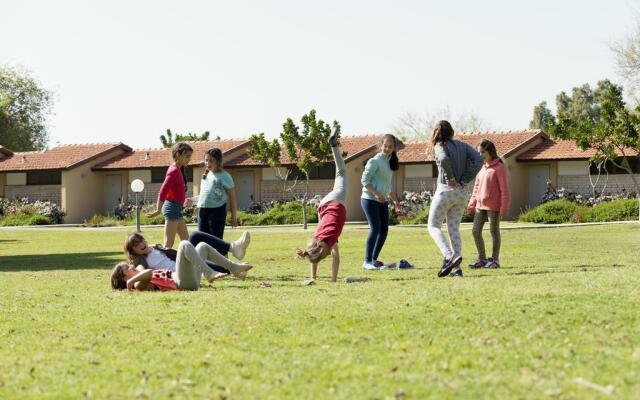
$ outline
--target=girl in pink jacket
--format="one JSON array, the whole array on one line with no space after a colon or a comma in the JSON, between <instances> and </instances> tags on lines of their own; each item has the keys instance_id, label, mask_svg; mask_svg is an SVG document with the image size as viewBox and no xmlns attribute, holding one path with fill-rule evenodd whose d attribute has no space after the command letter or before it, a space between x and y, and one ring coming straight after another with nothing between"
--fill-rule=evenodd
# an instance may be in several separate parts
<instances>
[{"instance_id":1,"label":"girl in pink jacket","mask_svg":"<svg viewBox=\"0 0 640 400\"><path fill-rule=\"evenodd\" d=\"M501 242L499 226L500 218L505 216L509 213L510 195L506 167L497 154L496 148L493 142L485 139L479 144L478 149L482 156L484 161L483 167L476 177L473 192L467 208L468 215L474 215L473 234L478 252L478 259L468 266L473 269L482 268L496 269L500 268L499 259L499 254ZM490 230L493 242L492 257L486 258L484 241L482 235L483 227L488 218L490 222Z\"/></svg>"}]
</instances>

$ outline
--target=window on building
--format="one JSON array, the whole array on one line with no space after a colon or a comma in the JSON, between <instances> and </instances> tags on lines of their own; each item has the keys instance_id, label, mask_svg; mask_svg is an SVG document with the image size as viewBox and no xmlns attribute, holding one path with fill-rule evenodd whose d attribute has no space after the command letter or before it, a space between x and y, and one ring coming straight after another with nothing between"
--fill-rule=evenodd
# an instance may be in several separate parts
<instances>
[{"instance_id":1,"label":"window on building","mask_svg":"<svg viewBox=\"0 0 640 400\"><path fill-rule=\"evenodd\" d=\"M334 179L336 171L335 170L335 164L325 165L312 168L309 174L309 180L315 180ZM300 180L305 180L306 178L305 174L295 166L288 167L290 172L288 176L287 180L292 181L297 179Z\"/></svg>"},{"instance_id":2,"label":"window on building","mask_svg":"<svg viewBox=\"0 0 640 400\"><path fill-rule=\"evenodd\" d=\"M618 167L608 160L604 167L609 174L629 174L625 169ZM640 173L640 163L638 157L627 157L631 168L634 173ZM597 176L598 172L597 164L593 162L590 165L590 173ZM615 160L618 164L622 164L622 159ZM606 173L603 169L600 173Z\"/></svg>"},{"instance_id":3,"label":"window on building","mask_svg":"<svg viewBox=\"0 0 640 400\"><path fill-rule=\"evenodd\" d=\"M168 167L160 167L156 168L151 168L151 183L160 183L164 182L164 180ZM193 167L190 166L185 168L185 174L188 182L193 182Z\"/></svg>"},{"instance_id":4,"label":"window on building","mask_svg":"<svg viewBox=\"0 0 640 400\"><path fill-rule=\"evenodd\" d=\"M46 170L44 171L31 171L27 172L27 185L61 185L61 170Z\"/></svg>"}]
</instances>

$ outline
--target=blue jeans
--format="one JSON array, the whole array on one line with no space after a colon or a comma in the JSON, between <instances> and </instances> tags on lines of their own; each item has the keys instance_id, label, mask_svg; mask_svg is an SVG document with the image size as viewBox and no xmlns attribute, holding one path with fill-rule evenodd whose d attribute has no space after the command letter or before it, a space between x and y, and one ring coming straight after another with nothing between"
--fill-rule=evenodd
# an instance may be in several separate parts
<instances>
[{"instance_id":1,"label":"blue jeans","mask_svg":"<svg viewBox=\"0 0 640 400\"><path fill-rule=\"evenodd\" d=\"M223 239L227 213L226 204L215 208L200 208L198 219L198 230L209 234L221 239ZM226 256L226 253L220 253Z\"/></svg>"},{"instance_id":2,"label":"blue jeans","mask_svg":"<svg viewBox=\"0 0 640 400\"><path fill-rule=\"evenodd\" d=\"M190 234L189 238L189 242L195 247L198 243L203 242L208 244L219 252L220 254L225 255L229 252L230 244L214 236L207 233L198 231L195 231ZM227 273L231 273L227 269L207 261L208 266L214 270L218 272Z\"/></svg>"},{"instance_id":3,"label":"blue jeans","mask_svg":"<svg viewBox=\"0 0 640 400\"><path fill-rule=\"evenodd\" d=\"M169 200L165 200L163 204L162 211L164 218L168 221L172 221L181 220L183 217L182 205L178 203L173 202Z\"/></svg>"},{"instance_id":4,"label":"blue jeans","mask_svg":"<svg viewBox=\"0 0 640 400\"><path fill-rule=\"evenodd\" d=\"M369 234L366 241L365 258L365 262L370 263L378 259L378 257L386 240L388 231L389 215L388 202L381 203L377 201L361 198L361 205L370 226Z\"/></svg>"}]
</instances>

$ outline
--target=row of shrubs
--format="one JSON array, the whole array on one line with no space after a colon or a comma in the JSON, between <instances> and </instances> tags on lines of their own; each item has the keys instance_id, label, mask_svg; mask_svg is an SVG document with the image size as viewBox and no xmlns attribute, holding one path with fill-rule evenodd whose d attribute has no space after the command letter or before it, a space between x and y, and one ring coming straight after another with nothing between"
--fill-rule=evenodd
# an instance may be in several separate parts
<instances>
[{"instance_id":1,"label":"row of shrubs","mask_svg":"<svg viewBox=\"0 0 640 400\"><path fill-rule=\"evenodd\" d=\"M289 202L272 202L254 205L251 209L253 211L239 211L237 214L238 225L243 226L298 224L303 223L302 206L300 201L291 201ZM85 222L85 226L97 227L116 226L134 226L136 223L134 206L121 205L113 216L95 215L89 220ZM146 213L154 210L156 205L150 204L141 206L140 221L142 225L160 225L164 224L164 219L162 215L151 218L147 217ZM307 218L309 223L317 223L318 219L317 210L314 204L307 204ZM185 208L184 216L187 223L197 223L197 217L194 213L194 207ZM122 208L129 211L122 212Z\"/></svg>"},{"instance_id":2,"label":"row of shrubs","mask_svg":"<svg viewBox=\"0 0 640 400\"><path fill-rule=\"evenodd\" d=\"M522 214L519 220L525 222L552 224L561 223L600 222L638 219L638 201L632 198L633 194L625 193L586 199L562 189L556 191L552 189L545 196L545 203ZM14 200L0 199L0 226L43 225L63 223L64 214L58 205L53 203L40 201L29 203L26 199ZM280 201L255 204L247 211L238 211L238 225L243 226L296 224L303 223L301 202L296 200L287 202ZM428 220L429 208L432 198L431 191L417 192L404 192L400 200L400 211L390 210L390 224L426 224ZM112 216L96 215L86 222L84 226L135 226L135 206L129 203L119 205ZM150 218L145 215L155 209L155 204L146 204L141 207L141 225L160 225L165 222L162 215ZM318 223L317 208L321 197L316 196L307 203L307 215L309 223ZM189 207L184 210L186 223L198 222L194 207ZM471 222L473 218L465 212L462 222Z\"/></svg>"},{"instance_id":3,"label":"row of shrubs","mask_svg":"<svg viewBox=\"0 0 640 400\"><path fill-rule=\"evenodd\" d=\"M560 199L547 202L537 207L527 211L521 215L520 221L525 222L549 224L572 223L601 222L632 220L637 220L639 215L639 202L635 199L622 199L605 202L601 202L591 207L564 199Z\"/></svg>"},{"instance_id":4,"label":"row of shrubs","mask_svg":"<svg viewBox=\"0 0 640 400\"><path fill-rule=\"evenodd\" d=\"M27 198L8 200L10 199L0 198L0 226L46 225L63 223L65 214L57 204L49 201L41 201L29 202Z\"/></svg>"}]
</instances>

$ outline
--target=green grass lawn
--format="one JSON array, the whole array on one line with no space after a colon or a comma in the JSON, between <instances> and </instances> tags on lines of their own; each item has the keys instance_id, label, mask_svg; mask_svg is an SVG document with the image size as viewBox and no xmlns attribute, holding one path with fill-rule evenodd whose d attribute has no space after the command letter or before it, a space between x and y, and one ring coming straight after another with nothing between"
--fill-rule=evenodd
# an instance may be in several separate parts
<instances>
[{"instance_id":1,"label":"green grass lawn","mask_svg":"<svg viewBox=\"0 0 640 400\"><path fill-rule=\"evenodd\" d=\"M435 278L442 258L424 228L392 228L383 255L384 261L406 257L416 264L417 270L364 272L361 267L366 229L348 226L341 239L342 264L339 276L367 276L372 280L364 283L329 283L330 264L321 263L319 284L306 288L299 284L308 274L308 266L293 258L292 248L305 242L306 232L255 230L246 259L257 265L247 280L224 279L195 292L149 293L113 292L109 287L109 268L122 257L123 229L0 230L0 398L245 398L252 399L291 398L395 399L450 398L537 399L640 398L640 225L611 225L585 227L503 231L502 270L493 271L465 271L464 279ZM469 230L463 232L465 264L474 260L476 254ZM152 243L161 241L162 230L150 229L145 233ZM234 240L240 232L228 230L227 237ZM260 288L261 281L271 281L272 288Z\"/></svg>"}]
</instances>

